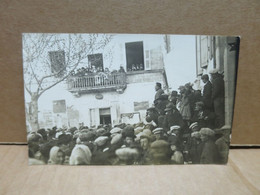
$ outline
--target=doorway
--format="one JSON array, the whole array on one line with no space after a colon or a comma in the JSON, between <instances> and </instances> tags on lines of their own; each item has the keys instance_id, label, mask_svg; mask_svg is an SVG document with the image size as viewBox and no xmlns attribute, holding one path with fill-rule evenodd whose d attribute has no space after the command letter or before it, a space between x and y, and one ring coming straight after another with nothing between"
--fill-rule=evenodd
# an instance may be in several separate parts
<instances>
[{"instance_id":1,"label":"doorway","mask_svg":"<svg viewBox=\"0 0 260 195\"><path fill-rule=\"evenodd\" d=\"M111 124L111 117L110 108L101 108L100 110L99 108L100 118L100 124L107 125Z\"/></svg>"}]
</instances>

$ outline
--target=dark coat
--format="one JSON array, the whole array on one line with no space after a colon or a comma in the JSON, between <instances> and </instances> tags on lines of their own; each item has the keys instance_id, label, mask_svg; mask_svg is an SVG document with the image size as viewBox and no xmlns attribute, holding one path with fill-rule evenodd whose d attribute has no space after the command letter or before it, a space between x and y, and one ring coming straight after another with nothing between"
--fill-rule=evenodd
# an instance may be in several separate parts
<instances>
[{"instance_id":1,"label":"dark coat","mask_svg":"<svg viewBox=\"0 0 260 195\"><path fill-rule=\"evenodd\" d=\"M207 127L213 129L215 128L215 122L214 124L215 115L214 113L209 111L210 110L205 110L203 111L199 111L201 112L196 111L193 116L191 120L191 122L198 122L199 128Z\"/></svg>"},{"instance_id":2,"label":"dark coat","mask_svg":"<svg viewBox=\"0 0 260 195\"><path fill-rule=\"evenodd\" d=\"M225 123L224 108L225 108L224 104L224 81L221 75L218 75L212 82L212 97L214 106L214 110L216 118L215 123L216 127L218 128L222 127Z\"/></svg>"},{"instance_id":3,"label":"dark coat","mask_svg":"<svg viewBox=\"0 0 260 195\"><path fill-rule=\"evenodd\" d=\"M164 118L163 126L165 130L169 130L171 126L177 125L181 127L182 128L183 128L185 124L179 111L174 109L172 114L167 114Z\"/></svg>"},{"instance_id":4,"label":"dark coat","mask_svg":"<svg viewBox=\"0 0 260 195\"><path fill-rule=\"evenodd\" d=\"M160 97L164 92L162 89L158 89L156 92L154 100L155 102L154 102L156 105L156 102Z\"/></svg>"},{"instance_id":5,"label":"dark coat","mask_svg":"<svg viewBox=\"0 0 260 195\"><path fill-rule=\"evenodd\" d=\"M224 98L224 81L221 75L218 75L212 82L212 98L213 100L217 98Z\"/></svg>"},{"instance_id":6,"label":"dark coat","mask_svg":"<svg viewBox=\"0 0 260 195\"><path fill-rule=\"evenodd\" d=\"M213 106L212 97L212 84L209 80L205 85L203 90L203 94L202 98L205 108L207 108L211 110Z\"/></svg>"},{"instance_id":7,"label":"dark coat","mask_svg":"<svg viewBox=\"0 0 260 195\"><path fill-rule=\"evenodd\" d=\"M218 152L217 147L214 142L213 140L209 140L203 143L203 145L200 159L200 163L203 164L211 164L218 163Z\"/></svg>"}]
</instances>

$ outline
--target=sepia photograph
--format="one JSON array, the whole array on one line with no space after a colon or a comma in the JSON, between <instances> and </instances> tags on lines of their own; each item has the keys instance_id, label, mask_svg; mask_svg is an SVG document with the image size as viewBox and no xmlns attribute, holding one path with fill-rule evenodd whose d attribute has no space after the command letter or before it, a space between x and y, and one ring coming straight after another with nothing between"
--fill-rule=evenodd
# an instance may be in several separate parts
<instances>
[{"instance_id":1,"label":"sepia photograph","mask_svg":"<svg viewBox=\"0 0 260 195\"><path fill-rule=\"evenodd\" d=\"M188 35L154 34L90 34L22 33L24 89L25 107L29 161L29 165L154 165L227 164L228 158L234 109L240 38L236 36Z\"/></svg>"}]
</instances>

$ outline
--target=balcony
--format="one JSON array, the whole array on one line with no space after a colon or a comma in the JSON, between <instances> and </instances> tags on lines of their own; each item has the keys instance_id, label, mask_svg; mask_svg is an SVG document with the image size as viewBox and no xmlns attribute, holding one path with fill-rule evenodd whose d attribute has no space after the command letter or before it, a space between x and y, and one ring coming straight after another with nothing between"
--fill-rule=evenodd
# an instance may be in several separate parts
<instances>
[{"instance_id":1,"label":"balcony","mask_svg":"<svg viewBox=\"0 0 260 195\"><path fill-rule=\"evenodd\" d=\"M67 85L68 91L77 95L83 94L86 93L103 92L108 91L117 91L118 93L122 93L126 87L127 86L126 81L126 74L124 73L116 73L106 74L102 72L98 73L94 73L90 75L82 76L70 76L67 80Z\"/></svg>"}]
</instances>

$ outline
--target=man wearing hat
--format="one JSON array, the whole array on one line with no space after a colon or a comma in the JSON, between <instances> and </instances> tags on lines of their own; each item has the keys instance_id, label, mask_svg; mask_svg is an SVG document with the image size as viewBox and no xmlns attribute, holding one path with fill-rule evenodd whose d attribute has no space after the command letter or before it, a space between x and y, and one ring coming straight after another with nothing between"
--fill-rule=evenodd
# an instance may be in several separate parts
<instances>
[{"instance_id":1,"label":"man wearing hat","mask_svg":"<svg viewBox=\"0 0 260 195\"><path fill-rule=\"evenodd\" d=\"M228 160L228 155L229 151L230 139L231 127L230 125L226 125L222 127L218 130L215 130L216 134L220 134L221 136L221 137L217 139L215 143L217 147L219 155L219 163L222 164L226 164Z\"/></svg>"},{"instance_id":2,"label":"man wearing hat","mask_svg":"<svg viewBox=\"0 0 260 195\"><path fill-rule=\"evenodd\" d=\"M172 91L169 97L169 101L171 102L176 106L177 101L178 97L178 92L176 91Z\"/></svg>"},{"instance_id":3,"label":"man wearing hat","mask_svg":"<svg viewBox=\"0 0 260 195\"><path fill-rule=\"evenodd\" d=\"M162 87L161 84L162 83L157 82L155 86L156 93L155 96L154 101L154 105L156 108L156 110L158 106L158 102L160 97L164 92L161 87Z\"/></svg>"},{"instance_id":4,"label":"man wearing hat","mask_svg":"<svg viewBox=\"0 0 260 195\"><path fill-rule=\"evenodd\" d=\"M161 115L165 115L165 111L164 111L168 102L168 95L167 95L163 93L164 94L161 94L157 100L156 109L160 116Z\"/></svg>"},{"instance_id":5,"label":"man wearing hat","mask_svg":"<svg viewBox=\"0 0 260 195\"><path fill-rule=\"evenodd\" d=\"M205 74L201 76L201 78L204 84L205 84L203 89L202 100L204 104L205 108L206 109L207 109L211 111L213 110L212 95L212 84L209 80L209 76L206 74Z\"/></svg>"},{"instance_id":6,"label":"man wearing hat","mask_svg":"<svg viewBox=\"0 0 260 195\"><path fill-rule=\"evenodd\" d=\"M152 163L155 164L170 164L171 153L169 143L167 141L163 140L155 140L151 145L151 153Z\"/></svg>"},{"instance_id":7,"label":"man wearing hat","mask_svg":"<svg viewBox=\"0 0 260 195\"><path fill-rule=\"evenodd\" d=\"M218 128L222 127L225 123L224 108L224 95L225 93L223 76L218 73L218 69L214 69L210 71L210 72L212 79L212 98L214 107L214 111L216 116L215 123L216 127Z\"/></svg>"},{"instance_id":8,"label":"man wearing hat","mask_svg":"<svg viewBox=\"0 0 260 195\"><path fill-rule=\"evenodd\" d=\"M161 83L157 82L155 86L156 93L155 96L154 103L157 104L155 103L158 98L159 100L160 95L164 93L164 91L162 89Z\"/></svg>"},{"instance_id":9,"label":"man wearing hat","mask_svg":"<svg viewBox=\"0 0 260 195\"><path fill-rule=\"evenodd\" d=\"M173 126L177 125L180 126L181 130L183 128L185 124L184 123L184 122L180 113L172 103L168 103L166 106L165 113L166 111L166 115L164 119L163 126L166 131L170 130L170 127Z\"/></svg>"},{"instance_id":10,"label":"man wearing hat","mask_svg":"<svg viewBox=\"0 0 260 195\"><path fill-rule=\"evenodd\" d=\"M219 156L218 155L217 147L215 144L214 140L215 136L215 132L212 129L208 128L202 128L200 131L201 139L202 143L202 147L200 159L200 163L203 164L209 164L218 163Z\"/></svg>"}]
</instances>

